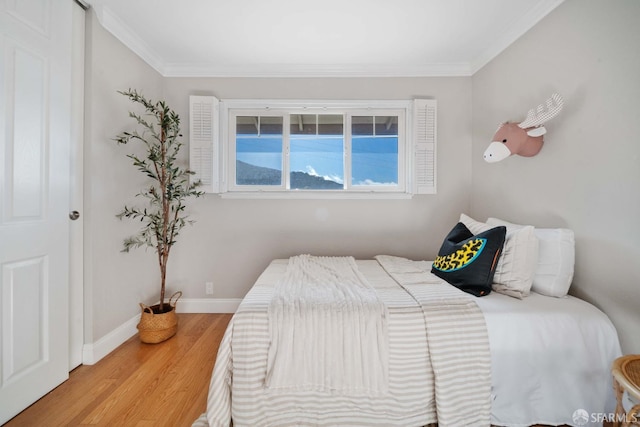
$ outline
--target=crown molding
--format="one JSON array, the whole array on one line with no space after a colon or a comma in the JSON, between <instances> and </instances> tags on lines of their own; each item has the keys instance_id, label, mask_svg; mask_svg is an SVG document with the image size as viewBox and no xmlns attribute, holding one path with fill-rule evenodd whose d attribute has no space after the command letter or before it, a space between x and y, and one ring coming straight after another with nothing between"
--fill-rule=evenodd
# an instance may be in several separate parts
<instances>
[{"instance_id":1,"label":"crown molding","mask_svg":"<svg viewBox=\"0 0 640 427\"><path fill-rule=\"evenodd\" d=\"M534 7L526 14L506 27L501 36L495 42L490 45L470 63L471 76L476 73L528 31L563 2L565 0L547 0L538 4Z\"/></svg>"},{"instance_id":2,"label":"crown molding","mask_svg":"<svg viewBox=\"0 0 640 427\"><path fill-rule=\"evenodd\" d=\"M365 64L348 65L342 64L252 64L227 66L215 64L179 64L166 64L164 68L164 77L269 77L292 78L299 77L303 78L320 77L431 77L454 76L471 76L471 70L469 64L463 63L439 64L430 64L421 66L407 65L388 66Z\"/></svg>"},{"instance_id":3,"label":"crown molding","mask_svg":"<svg viewBox=\"0 0 640 427\"><path fill-rule=\"evenodd\" d=\"M143 39L139 37L137 33L131 29L115 14L105 5L100 4L92 6L95 11L99 21L102 26L126 46L160 74L164 76L163 63L161 56L148 45Z\"/></svg>"}]
</instances>

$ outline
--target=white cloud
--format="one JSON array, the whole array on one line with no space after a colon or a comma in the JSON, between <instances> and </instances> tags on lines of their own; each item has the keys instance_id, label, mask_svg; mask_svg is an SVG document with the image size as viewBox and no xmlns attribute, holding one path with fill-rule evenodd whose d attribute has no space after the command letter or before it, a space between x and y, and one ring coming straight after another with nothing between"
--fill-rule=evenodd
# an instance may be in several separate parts
<instances>
[{"instance_id":1,"label":"white cloud","mask_svg":"<svg viewBox=\"0 0 640 427\"><path fill-rule=\"evenodd\" d=\"M306 169L306 173L312 176L315 176L323 178L325 180L332 181L341 184L343 184L343 179L340 177L336 175L322 175L318 174L316 170L311 166L307 164Z\"/></svg>"}]
</instances>

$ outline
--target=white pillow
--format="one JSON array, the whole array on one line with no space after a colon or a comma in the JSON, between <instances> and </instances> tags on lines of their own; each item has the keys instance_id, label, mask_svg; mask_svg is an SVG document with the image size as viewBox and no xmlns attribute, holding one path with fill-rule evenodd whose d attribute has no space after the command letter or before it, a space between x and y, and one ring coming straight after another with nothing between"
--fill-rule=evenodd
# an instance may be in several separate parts
<instances>
[{"instance_id":1,"label":"white pillow","mask_svg":"<svg viewBox=\"0 0 640 427\"><path fill-rule=\"evenodd\" d=\"M501 293L521 299L529 295L538 263L538 238L534 235L534 226L516 227L505 224L492 224L479 222L462 213L459 219L474 235L500 225L505 225L507 229L503 250L498 262L494 276L492 288L495 292Z\"/></svg>"},{"instance_id":2,"label":"white pillow","mask_svg":"<svg viewBox=\"0 0 640 427\"><path fill-rule=\"evenodd\" d=\"M538 263L531 290L537 293L554 297L563 297L567 294L573 280L575 261L575 239L573 230L563 228L535 228L535 234L539 240L539 250ZM509 227L525 227L494 218L489 218L487 223L495 226L502 225Z\"/></svg>"}]
</instances>

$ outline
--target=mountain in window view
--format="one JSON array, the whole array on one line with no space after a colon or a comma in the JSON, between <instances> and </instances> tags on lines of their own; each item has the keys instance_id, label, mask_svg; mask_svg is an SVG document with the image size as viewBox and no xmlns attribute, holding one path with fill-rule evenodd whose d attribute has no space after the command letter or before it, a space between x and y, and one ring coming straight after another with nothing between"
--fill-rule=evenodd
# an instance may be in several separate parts
<instances>
[{"instance_id":1,"label":"mountain in window view","mask_svg":"<svg viewBox=\"0 0 640 427\"><path fill-rule=\"evenodd\" d=\"M270 168L257 166L237 160L236 163L236 185L257 185L264 186L281 184L281 171ZM308 173L299 171L291 172L291 189L343 189L343 185L334 181L328 180L318 176L311 175Z\"/></svg>"}]
</instances>

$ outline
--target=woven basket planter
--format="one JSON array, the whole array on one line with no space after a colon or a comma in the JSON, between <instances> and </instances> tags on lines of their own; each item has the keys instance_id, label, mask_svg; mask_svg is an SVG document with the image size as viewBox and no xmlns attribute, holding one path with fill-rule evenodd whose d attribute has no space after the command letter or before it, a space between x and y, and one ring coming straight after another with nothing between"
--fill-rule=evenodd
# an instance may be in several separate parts
<instances>
[{"instance_id":1,"label":"woven basket planter","mask_svg":"<svg viewBox=\"0 0 640 427\"><path fill-rule=\"evenodd\" d=\"M177 330L178 320L175 308L178 300L181 296L183 292L179 291L170 297L168 304L164 304L164 311L160 313L160 308L159 304L151 306L147 306L141 303L140 304L142 311L140 321L137 327L139 334L140 340L145 343L160 343L170 338L176 334Z\"/></svg>"}]
</instances>

